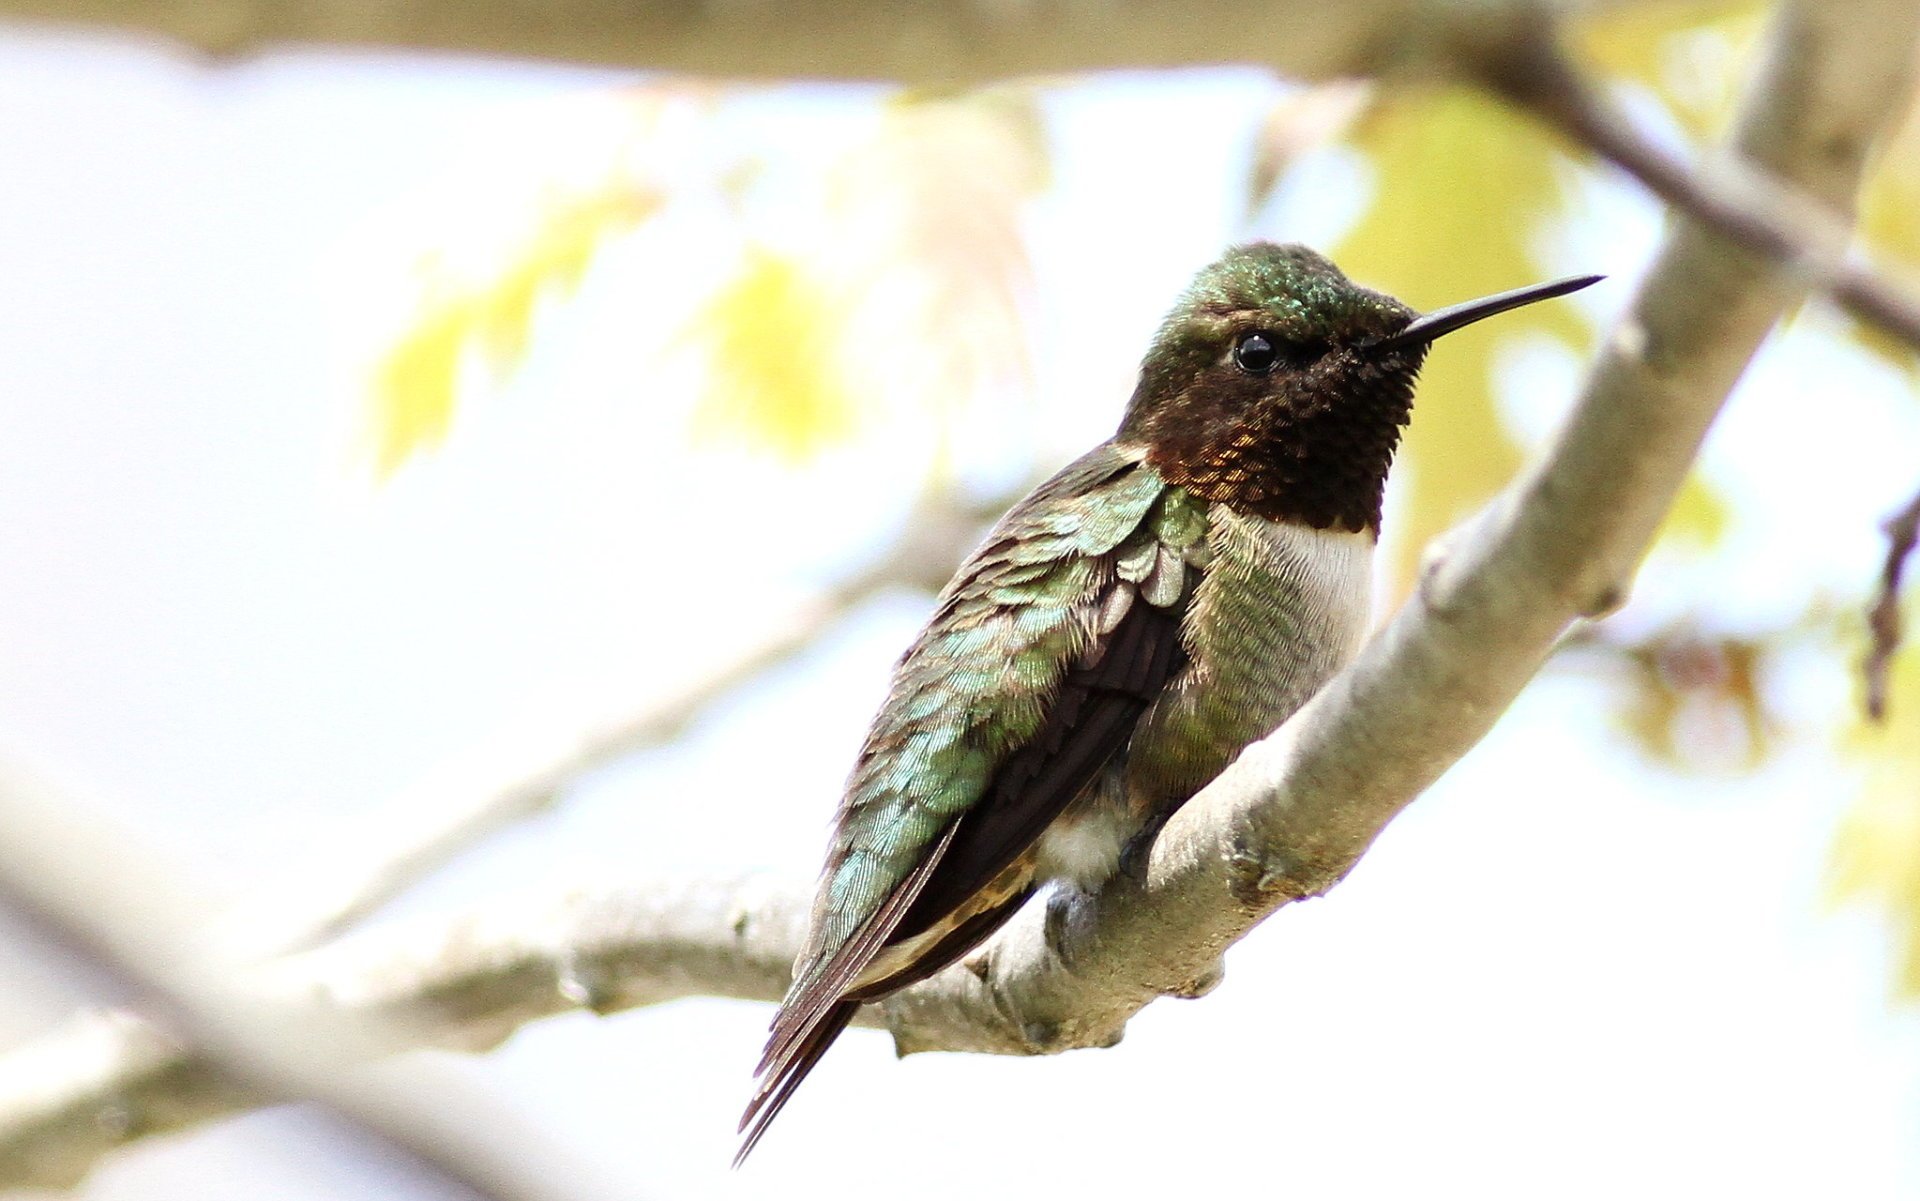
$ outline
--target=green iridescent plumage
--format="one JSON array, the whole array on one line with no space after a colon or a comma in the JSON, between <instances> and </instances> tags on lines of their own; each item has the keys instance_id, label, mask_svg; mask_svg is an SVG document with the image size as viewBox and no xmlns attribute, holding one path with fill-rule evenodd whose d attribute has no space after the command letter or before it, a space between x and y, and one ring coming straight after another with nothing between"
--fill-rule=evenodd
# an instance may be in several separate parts
<instances>
[{"instance_id":1,"label":"green iridescent plumage","mask_svg":"<svg viewBox=\"0 0 1920 1201\"><path fill-rule=\"evenodd\" d=\"M1099 586L1112 571L1112 551L1138 532L1165 488L1157 474L1107 446L1063 471L1005 518L942 596L934 620L905 657L854 770L839 817L804 963L821 964L908 874L951 819L980 801L993 771L1011 749L1027 742L1041 726L1047 701L1073 658L1091 642ZM1157 549L1149 538L1135 538L1132 548Z\"/></svg>"}]
</instances>

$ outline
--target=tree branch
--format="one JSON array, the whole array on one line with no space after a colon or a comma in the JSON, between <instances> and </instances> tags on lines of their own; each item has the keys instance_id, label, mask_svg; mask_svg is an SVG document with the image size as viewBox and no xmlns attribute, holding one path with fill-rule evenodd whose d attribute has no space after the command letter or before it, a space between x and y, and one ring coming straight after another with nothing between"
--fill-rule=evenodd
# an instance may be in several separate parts
<instances>
[{"instance_id":1,"label":"tree branch","mask_svg":"<svg viewBox=\"0 0 1920 1201\"><path fill-rule=\"evenodd\" d=\"M520 731L439 772L382 811L381 822L345 834L291 877L298 882L220 922L222 943L249 956L300 950L339 934L499 828L544 810L567 783L602 763L676 738L707 709L800 649L858 606L895 586L937 590L989 522L1015 498L1008 495L973 501L945 492L924 497L893 542L844 579L795 609L709 674L581 735L575 729ZM0 1185L72 1186L97 1158L118 1143L180 1128L259 1103L261 1099L152 1022L128 1013L83 1013L56 1032L0 1057ZM373 1008L397 1013L410 979L429 995L464 995L459 979L471 973L478 993L497 995L483 968L414 941L410 952L442 967L449 977L433 981L374 956L365 960L371 973L344 969L341 984L313 975L284 995L302 997L340 991L368 996L365 980L377 977L394 993ZM556 939L586 938L575 917L604 932L606 906L570 901L534 925ZM552 993L553 1009L521 1006L516 1022L494 1015L486 1027L502 1036L518 1023L580 1002L572 984ZM576 981L633 971L571 955L562 943L548 943L549 962L579 959ZM445 1013L428 1009L424 1041L477 1048L486 1043L479 1035L444 1035ZM655 897L631 911L648 914L666 905L682 925L696 917ZM488 947L486 931L528 927L492 918L472 934ZM299 968L274 969L274 981L294 980ZM528 914L547 914L555 907L528 904ZM789 949L774 974L785 973Z\"/></svg>"},{"instance_id":2,"label":"tree branch","mask_svg":"<svg viewBox=\"0 0 1920 1201\"><path fill-rule=\"evenodd\" d=\"M1869 719L1878 722L1885 719L1887 683L1892 661L1902 642L1900 603L1901 585L1907 562L1920 538L1920 492L1902 510L1888 519L1884 526L1889 543L1875 600L1868 613L1871 647L1862 667L1866 688L1866 707Z\"/></svg>"},{"instance_id":3,"label":"tree branch","mask_svg":"<svg viewBox=\"0 0 1920 1201\"><path fill-rule=\"evenodd\" d=\"M1266 62L1295 77L1321 79L1445 65L1445 52L1461 39L1482 40L1526 0L1353 0L1332 6L1316 0L1033 0L1015 5L989 0L786 0L778 6L744 0L637 4L611 0L557 0L534 6L509 0L363 0L352 5L323 0L0 0L0 17L90 24L160 36L210 55L233 56L295 42L502 55L732 78L889 80L914 85L980 84L1022 75ZM1557 0L1558 12L1619 6L1624 0Z\"/></svg>"},{"instance_id":4,"label":"tree branch","mask_svg":"<svg viewBox=\"0 0 1920 1201\"><path fill-rule=\"evenodd\" d=\"M297 998L242 995L228 982L232 971L204 956L190 932L199 922L188 897L155 866L156 856L105 828L84 806L25 773L0 765L0 901L19 914L38 935L71 958L103 970L144 1008L162 1014L201 1048L197 1056L210 1068L267 1099L316 1101L465 1194L502 1201L558 1201L583 1195L581 1173L527 1128L466 1086L435 1085L419 1065L365 1064L406 1044L386 1035L386 1026Z\"/></svg>"},{"instance_id":5,"label":"tree branch","mask_svg":"<svg viewBox=\"0 0 1920 1201\"><path fill-rule=\"evenodd\" d=\"M699 678L611 718L581 720L575 716L516 726L454 758L402 797L380 807L376 818L343 833L307 865L282 875L296 882L276 889L276 895L245 907L228 924L228 941L249 957L302 950L339 935L503 827L545 811L568 784L602 765L676 739L708 710L800 651L846 615L892 587L912 587L936 592L988 523L1018 497L1011 494L973 503L943 491L923 498L896 539L848 577L778 617L753 640Z\"/></svg>"},{"instance_id":6,"label":"tree branch","mask_svg":"<svg viewBox=\"0 0 1920 1201\"><path fill-rule=\"evenodd\" d=\"M331 1017L409 1031L417 1045L473 1051L491 1048L528 1021L580 1008L606 1013L699 994L775 1001L784 991L802 934L807 890L802 882L751 875L730 879L659 880L637 887L577 888L557 896L505 896L455 921L425 918L366 931L243 974L247 996L268 1009L292 1002L320 1007ZM188 1045L145 1018L123 1013L94 1013L76 1019L54 1034L0 1057L0 1187L71 1187L104 1153L134 1139L175 1131L263 1103L262 1095L223 1070L218 1058ZM881 1015L869 1008L862 1024L881 1024Z\"/></svg>"},{"instance_id":7,"label":"tree branch","mask_svg":"<svg viewBox=\"0 0 1920 1201\"><path fill-rule=\"evenodd\" d=\"M1920 350L1920 295L1910 283L1893 280L1883 271L1849 258L1852 225L1803 189L1784 185L1737 153L1708 153L1689 165L1656 143L1622 114L1564 52L1543 12L1530 12L1511 22L1508 42L1467 61L1466 69L1492 90L1623 168L1664 201L1783 266L1799 285L1825 292L1847 312Z\"/></svg>"}]
</instances>

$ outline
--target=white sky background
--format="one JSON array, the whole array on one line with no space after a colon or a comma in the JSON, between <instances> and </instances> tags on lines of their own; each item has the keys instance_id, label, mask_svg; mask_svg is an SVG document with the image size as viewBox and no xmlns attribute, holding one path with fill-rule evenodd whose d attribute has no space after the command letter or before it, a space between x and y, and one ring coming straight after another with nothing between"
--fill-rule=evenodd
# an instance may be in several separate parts
<instances>
[{"instance_id":1,"label":"white sky background","mask_svg":"<svg viewBox=\"0 0 1920 1201\"><path fill-rule=\"evenodd\" d=\"M520 720L697 671L786 596L854 561L904 514L919 462L883 462L886 431L802 476L685 451L679 431L691 381L648 360L646 334L677 311L663 280L724 260L731 235L614 245L576 298L542 322L536 356L511 386L465 405L448 446L377 486L358 453L364 364L398 320L388 289L410 254L530 197L543 172L594 162L606 73L449 61L292 56L213 68L136 45L16 32L0 39L0 748L32 755L158 842L211 891L240 897L443 760ZM1023 1196L1063 1182L1126 1196L1155 1190L1305 1196L1920 1196L1920 1021L1885 1004L1885 944L1872 921L1822 907L1819 871L1851 781L1818 746L1799 747L1761 776L1678 780L1644 768L1605 727L1593 689L1564 676L1535 686L1482 747L1407 813L1331 898L1285 911L1231 955L1226 983L1205 1001L1152 1006L1118 1049L1036 1061L928 1055L896 1063L883 1036L856 1031L830 1056L742 1174L724 1170L768 1010L716 1000L530 1028L474 1072L660 1197L838 1196L907 1181L917 1197ZM1256 76L1106 82L1051 105L1057 186L1032 216L1041 401L969 436L972 469L1001 481L1092 444L1115 423L1146 335L1189 272L1237 236L1238 172L1270 91ZM412 904L416 909L589 875L770 864L810 873L841 778L925 598L882 600L673 747L591 780L559 813L510 834ZM1910 484L1917 423L1886 377L1812 339L1791 339L1768 355L1716 434L1708 467L1739 503L1739 526L1710 570L1654 565L1637 602L1651 615L1704 603L1756 623L1787 613L1810 579L1848 590L1873 569L1877 519ZM91 1178L90 1199L424 1196L385 1168L330 1157L327 1127L283 1111L132 1149ZM1623 302L1658 225L1626 188L1598 188L1617 223L1555 244L1547 267L1615 274L1582 300L1604 315ZM1333 154L1252 233L1326 243L1353 208L1365 172ZM1544 434L1574 379L1563 354L1521 347L1507 383L1519 428ZM7 956L0 1033L24 1038L74 1002L59 974ZM1851 699L1843 663L1818 660L1780 681L1788 712L1813 726ZM797 155L861 118L845 95L785 105ZM1783 421L1813 396L1826 424Z\"/></svg>"}]
</instances>

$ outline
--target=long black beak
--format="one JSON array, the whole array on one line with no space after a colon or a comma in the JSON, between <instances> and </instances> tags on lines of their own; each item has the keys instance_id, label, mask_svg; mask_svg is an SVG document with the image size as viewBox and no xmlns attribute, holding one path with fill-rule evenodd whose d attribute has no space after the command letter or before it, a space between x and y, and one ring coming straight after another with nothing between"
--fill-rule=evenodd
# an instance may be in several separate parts
<instances>
[{"instance_id":1,"label":"long black beak","mask_svg":"<svg viewBox=\"0 0 1920 1201\"><path fill-rule=\"evenodd\" d=\"M1603 279L1602 275L1582 275L1516 289L1446 307L1418 317L1402 330L1374 344L1372 350L1390 350L1429 343L1441 336L1488 317L1536 302L1558 297L1583 289Z\"/></svg>"}]
</instances>

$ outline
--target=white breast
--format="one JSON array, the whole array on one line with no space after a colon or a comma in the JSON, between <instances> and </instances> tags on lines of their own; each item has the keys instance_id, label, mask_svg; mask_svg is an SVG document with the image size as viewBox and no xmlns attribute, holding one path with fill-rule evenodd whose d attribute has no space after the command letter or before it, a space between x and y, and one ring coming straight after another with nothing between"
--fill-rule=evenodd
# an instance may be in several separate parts
<instances>
[{"instance_id":1,"label":"white breast","mask_svg":"<svg viewBox=\"0 0 1920 1201\"><path fill-rule=\"evenodd\" d=\"M1376 538L1371 531L1320 530L1292 523L1221 512L1214 519L1214 544L1233 543L1227 555L1216 554L1215 565L1227 570L1267 576L1266 582L1292 594L1301 633L1325 653L1323 662L1335 671L1353 658L1368 631L1371 606L1372 564Z\"/></svg>"}]
</instances>

